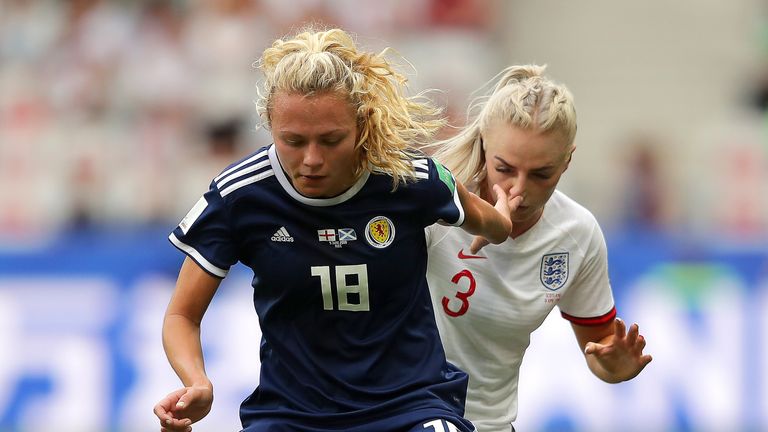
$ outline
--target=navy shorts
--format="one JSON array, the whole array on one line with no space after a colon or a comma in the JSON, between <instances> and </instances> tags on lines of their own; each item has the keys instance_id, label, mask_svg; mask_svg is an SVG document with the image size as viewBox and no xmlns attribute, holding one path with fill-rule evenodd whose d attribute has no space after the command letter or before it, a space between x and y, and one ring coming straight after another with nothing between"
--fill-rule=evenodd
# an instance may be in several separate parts
<instances>
[{"instance_id":1,"label":"navy shorts","mask_svg":"<svg viewBox=\"0 0 768 432\"><path fill-rule=\"evenodd\" d=\"M468 430L458 427L453 423L444 419L433 419L407 429L396 429L400 432L460 432ZM300 430L321 430L319 429L313 429L297 428L287 425L274 424L269 426L254 426L241 430L241 432L259 431L280 432L284 432ZM370 428L366 428L366 430L381 430L376 428L382 425L374 425ZM389 430L393 429L385 429Z\"/></svg>"},{"instance_id":2,"label":"navy shorts","mask_svg":"<svg viewBox=\"0 0 768 432\"><path fill-rule=\"evenodd\" d=\"M444 419L436 419L427 421L408 430L405 432L458 432L462 430L451 422Z\"/></svg>"}]
</instances>

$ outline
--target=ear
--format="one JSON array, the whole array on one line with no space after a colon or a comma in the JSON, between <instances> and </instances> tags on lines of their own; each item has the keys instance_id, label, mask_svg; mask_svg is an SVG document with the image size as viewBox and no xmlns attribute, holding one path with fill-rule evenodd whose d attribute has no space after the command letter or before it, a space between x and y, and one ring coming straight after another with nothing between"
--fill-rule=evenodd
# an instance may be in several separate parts
<instances>
[{"instance_id":1,"label":"ear","mask_svg":"<svg viewBox=\"0 0 768 432\"><path fill-rule=\"evenodd\" d=\"M573 153L575 152L576 148L575 144L574 146L573 144L568 152L567 160L565 164L565 167L563 171L564 173L568 168L572 159Z\"/></svg>"}]
</instances>

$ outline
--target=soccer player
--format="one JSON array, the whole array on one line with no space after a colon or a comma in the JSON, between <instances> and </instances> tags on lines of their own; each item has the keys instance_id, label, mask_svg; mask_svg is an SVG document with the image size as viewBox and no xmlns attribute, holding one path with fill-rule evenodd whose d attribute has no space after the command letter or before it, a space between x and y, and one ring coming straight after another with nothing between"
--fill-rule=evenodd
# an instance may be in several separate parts
<instances>
[{"instance_id":1,"label":"soccer player","mask_svg":"<svg viewBox=\"0 0 768 432\"><path fill-rule=\"evenodd\" d=\"M470 247L473 238L457 230L447 230L437 224L428 228L428 279L438 324L449 361L470 375L465 416L482 432L510 432L517 413L517 389L519 369L532 332L539 327L553 308L558 305L563 317L570 322L589 369L601 380L614 383L634 378L652 359L643 353L645 341L636 324L626 327L616 314L607 268L607 252L602 232L593 214L555 188L568 167L575 149L576 117L572 95L566 88L543 76L544 66L510 66L501 73L492 94L475 105L480 109L477 117L456 136L438 144L434 157L451 169L457 179L486 200L493 202L492 185L500 185L514 197L522 197L522 202L511 213L513 228L510 238L500 245L477 250L477 244Z\"/></svg>"},{"instance_id":2,"label":"soccer player","mask_svg":"<svg viewBox=\"0 0 768 432\"><path fill-rule=\"evenodd\" d=\"M266 77L257 106L272 134L274 142L224 170L171 234L170 241L186 255L163 323L163 344L170 363L184 385L154 406L163 431L186 431L211 410L213 387L205 372L200 337L200 322L219 285L231 266L239 261L252 269L253 300L263 334L260 343L261 371L259 386L239 407L244 431L471 431L475 427L463 418L467 375L446 362L427 288L425 227L440 220L497 243L504 241L511 231L510 208L516 204L497 186L495 207L455 183L449 170L411 149L426 142L442 124L433 105L420 97L405 97L405 80L381 54L359 51L350 36L342 30L308 30L289 39L279 39L264 51L259 64Z\"/></svg>"}]
</instances>

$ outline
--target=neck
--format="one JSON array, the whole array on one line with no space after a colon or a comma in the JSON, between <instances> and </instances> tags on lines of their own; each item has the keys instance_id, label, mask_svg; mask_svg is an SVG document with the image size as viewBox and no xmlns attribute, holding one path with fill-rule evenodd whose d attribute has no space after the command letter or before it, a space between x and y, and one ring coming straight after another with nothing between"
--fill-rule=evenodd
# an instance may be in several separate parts
<instances>
[{"instance_id":1,"label":"neck","mask_svg":"<svg viewBox=\"0 0 768 432\"><path fill-rule=\"evenodd\" d=\"M535 215L527 220L520 222L513 222L513 228L510 237L514 239L518 237L526 232L534 226L540 219L543 213L543 209L540 209Z\"/></svg>"}]
</instances>

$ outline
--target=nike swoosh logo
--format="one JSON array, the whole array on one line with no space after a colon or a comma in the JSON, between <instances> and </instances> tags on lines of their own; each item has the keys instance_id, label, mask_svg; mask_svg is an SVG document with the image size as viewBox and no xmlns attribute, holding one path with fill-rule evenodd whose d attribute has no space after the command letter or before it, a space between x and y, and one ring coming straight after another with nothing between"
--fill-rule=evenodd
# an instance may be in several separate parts
<instances>
[{"instance_id":1,"label":"nike swoosh logo","mask_svg":"<svg viewBox=\"0 0 768 432\"><path fill-rule=\"evenodd\" d=\"M461 259L487 259L487 257L474 255L465 255L462 248L458 253L458 258Z\"/></svg>"}]
</instances>

